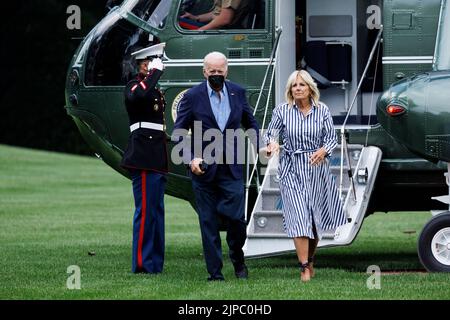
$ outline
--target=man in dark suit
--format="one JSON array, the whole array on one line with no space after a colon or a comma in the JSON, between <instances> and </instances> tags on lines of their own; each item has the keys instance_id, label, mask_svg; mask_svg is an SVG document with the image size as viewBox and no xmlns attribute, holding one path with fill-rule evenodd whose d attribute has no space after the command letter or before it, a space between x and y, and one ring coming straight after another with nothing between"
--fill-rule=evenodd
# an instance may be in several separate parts
<instances>
[{"instance_id":1,"label":"man in dark suit","mask_svg":"<svg viewBox=\"0 0 450 320\"><path fill-rule=\"evenodd\" d=\"M237 155L239 146L242 152L243 145L238 145L233 135L243 126L249 132L253 132L253 139L257 138L259 134L258 125L247 102L244 88L230 81L226 81L228 66L227 58L220 52L212 52L205 57L203 72L207 80L187 91L180 103L174 131L193 129L192 146L189 166L192 179L192 184L196 199L196 209L198 213L205 259L210 281L225 279L221 271L223 266L222 259L221 242L218 221L218 214L228 222L226 239L229 247L229 255L234 267L236 278L248 278L248 271L244 261L244 256L242 248L246 239L246 223L244 215L244 203L243 160L240 164ZM210 141L204 141L205 134L215 136L215 144L220 147L214 149L208 156L207 152Z\"/></svg>"},{"instance_id":2,"label":"man in dark suit","mask_svg":"<svg viewBox=\"0 0 450 320\"><path fill-rule=\"evenodd\" d=\"M129 171L132 179L135 208L133 227L132 272L137 273L159 273L163 270L165 242L164 227L164 195L168 165L164 119L165 100L161 92L156 87L157 83L163 72L164 66L159 56L162 56L165 43L161 43L132 53L135 58L139 69L137 76L128 83L124 90L125 103L129 119L130 129L128 144L122 159L121 166Z\"/></svg>"}]
</instances>

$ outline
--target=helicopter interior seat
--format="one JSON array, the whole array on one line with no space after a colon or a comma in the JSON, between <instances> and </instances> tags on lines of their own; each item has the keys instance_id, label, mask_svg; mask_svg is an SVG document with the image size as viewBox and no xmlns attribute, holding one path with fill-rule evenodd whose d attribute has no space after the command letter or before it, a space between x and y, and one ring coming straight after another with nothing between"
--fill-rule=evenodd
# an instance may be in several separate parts
<instances>
[{"instance_id":1,"label":"helicopter interior seat","mask_svg":"<svg viewBox=\"0 0 450 320\"><path fill-rule=\"evenodd\" d=\"M343 81L347 82L351 82L352 78L351 61L352 49L350 44L337 41L336 42L318 41L307 41L305 49L305 55L301 62L301 67L310 73L317 83L320 89L325 89L330 87L335 82L339 82Z\"/></svg>"},{"instance_id":2,"label":"helicopter interior seat","mask_svg":"<svg viewBox=\"0 0 450 320\"><path fill-rule=\"evenodd\" d=\"M301 67L310 73L310 74L317 83L318 87L321 89L325 89L330 87L331 83L329 79L328 67L327 50L325 41L307 41L305 48L305 55L301 62Z\"/></svg>"},{"instance_id":3,"label":"helicopter interior seat","mask_svg":"<svg viewBox=\"0 0 450 320\"><path fill-rule=\"evenodd\" d=\"M326 43L329 72L329 80L333 82L337 82L341 81L350 82L352 81L352 70L351 66L352 62L352 48L350 44L338 41L335 41Z\"/></svg>"}]
</instances>

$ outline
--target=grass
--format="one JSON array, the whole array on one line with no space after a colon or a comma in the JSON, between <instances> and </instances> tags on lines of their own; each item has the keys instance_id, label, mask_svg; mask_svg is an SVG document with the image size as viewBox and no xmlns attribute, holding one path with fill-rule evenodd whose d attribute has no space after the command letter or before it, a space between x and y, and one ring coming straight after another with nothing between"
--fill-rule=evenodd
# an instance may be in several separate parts
<instances>
[{"instance_id":1,"label":"grass","mask_svg":"<svg viewBox=\"0 0 450 320\"><path fill-rule=\"evenodd\" d=\"M308 284L300 283L295 254L246 261L250 271L250 280L244 281L235 280L223 235L224 273L227 281L219 283L208 283L196 213L187 202L166 195L166 256L164 273L159 275L131 274L131 239L133 203L130 181L116 173L98 159L38 151L0 145L0 299L198 299L202 300L223 299L275 299L286 300L309 299L450 299L450 274L425 274L416 254L416 241L421 229L430 216L428 212L377 213L367 218L355 242L347 247L321 249L317 254L317 277ZM413 271L381 275L381 290L369 290L365 284L369 276L366 272L369 265L377 265L383 270ZM72 265L80 266L81 273L81 290L68 290L66 284L68 277L67 268Z\"/></svg>"}]
</instances>

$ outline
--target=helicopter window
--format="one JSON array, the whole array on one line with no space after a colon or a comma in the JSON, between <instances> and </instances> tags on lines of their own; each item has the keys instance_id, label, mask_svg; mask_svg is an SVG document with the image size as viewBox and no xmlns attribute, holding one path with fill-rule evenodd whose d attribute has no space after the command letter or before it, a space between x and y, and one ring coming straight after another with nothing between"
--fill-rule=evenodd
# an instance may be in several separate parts
<instances>
[{"instance_id":1,"label":"helicopter window","mask_svg":"<svg viewBox=\"0 0 450 320\"><path fill-rule=\"evenodd\" d=\"M351 37L353 33L352 19L352 15L330 15L326 16L309 16L309 32L311 37Z\"/></svg>"},{"instance_id":2,"label":"helicopter window","mask_svg":"<svg viewBox=\"0 0 450 320\"><path fill-rule=\"evenodd\" d=\"M184 0L181 5L178 17L180 27L184 29L193 30L238 29L261 29L265 28L265 0L213 0L206 1L192 0ZM231 9L232 15L222 21L221 13L223 8Z\"/></svg>"},{"instance_id":3,"label":"helicopter window","mask_svg":"<svg viewBox=\"0 0 450 320\"><path fill-rule=\"evenodd\" d=\"M413 27L413 13L411 12L394 12L392 18L392 25L394 29L412 29Z\"/></svg>"},{"instance_id":4,"label":"helicopter window","mask_svg":"<svg viewBox=\"0 0 450 320\"><path fill-rule=\"evenodd\" d=\"M165 24L166 19L170 11L171 6L172 2L171 0L162 0L158 5L148 20L148 23L152 26L156 28L162 28Z\"/></svg>"},{"instance_id":5,"label":"helicopter window","mask_svg":"<svg viewBox=\"0 0 450 320\"><path fill-rule=\"evenodd\" d=\"M140 28L133 25L124 19L111 20L107 25L101 27L93 37L86 59L85 84L89 86L100 86L123 85L127 83L136 71L136 66L134 60L131 56L131 53L141 48L156 44L149 41L149 34Z\"/></svg>"},{"instance_id":6,"label":"helicopter window","mask_svg":"<svg viewBox=\"0 0 450 320\"><path fill-rule=\"evenodd\" d=\"M147 21L152 27L159 28L163 28L165 24L166 19L168 15L172 4L172 0L140 0L135 6L131 12L143 20Z\"/></svg>"}]
</instances>

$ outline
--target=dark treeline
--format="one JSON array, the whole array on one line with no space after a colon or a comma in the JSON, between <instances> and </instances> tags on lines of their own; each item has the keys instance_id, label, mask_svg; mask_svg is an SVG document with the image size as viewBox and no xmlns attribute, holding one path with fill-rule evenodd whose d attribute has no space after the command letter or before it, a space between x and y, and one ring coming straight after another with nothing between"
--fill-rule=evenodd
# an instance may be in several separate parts
<instances>
[{"instance_id":1,"label":"dark treeline","mask_svg":"<svg viewBox=\"0 0 450 320\"><path fill-rule=\"evenodd\" d=\"M107 12L107 1L69 0L30 0L28 1L10 1L2 6L2 13L0 33L1 37L0 56L0 143L33 148L80 154L92 154L91 150L82 139L74 123L64 110L64 84L69 63L80 41ZM66 22L70 15L66 12L69 5L78 5L81 10L81 30L69 30L66 26Z\"/></svg>"}]
</instances>

